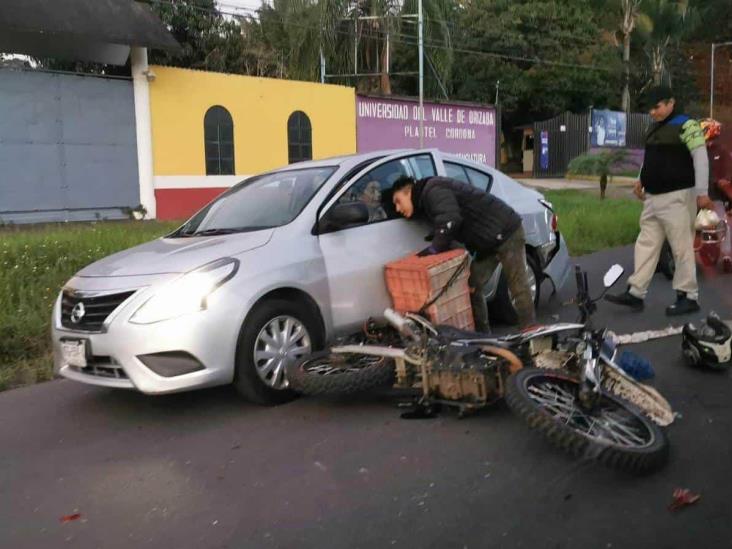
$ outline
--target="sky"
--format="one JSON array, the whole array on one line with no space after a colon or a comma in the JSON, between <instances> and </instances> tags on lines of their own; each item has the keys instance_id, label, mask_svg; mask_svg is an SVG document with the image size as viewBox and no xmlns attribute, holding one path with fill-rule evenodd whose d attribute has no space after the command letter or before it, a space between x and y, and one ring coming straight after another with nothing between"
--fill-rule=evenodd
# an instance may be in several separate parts
<instances>
[{"instance_id":1,"label":"sky","mask_svg":"<svg viewBox=\"0 0 732 549\"><path fill-rule=\"evenodd\" d=\"M220 8L225 11L235 11L231 9L232 6L249 8L256 9L260 7L262 0L217 0Z\"/></svg>"}]
</instances>

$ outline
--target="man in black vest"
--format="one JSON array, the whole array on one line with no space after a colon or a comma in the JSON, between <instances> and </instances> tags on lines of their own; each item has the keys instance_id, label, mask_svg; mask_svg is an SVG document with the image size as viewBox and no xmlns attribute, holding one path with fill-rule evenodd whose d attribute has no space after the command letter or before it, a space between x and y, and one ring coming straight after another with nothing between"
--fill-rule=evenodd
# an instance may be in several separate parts
<instances>
[{"instance_id":1,"label":"man in black vest","mask_svg":"<svg viewBox=\"0 0 732 549\"><path fill-rule=\"evenodd\" d=\"M697 208L708 208L713 205L708 196L709 167L704 135L699 122L677 111L671 88L660 86L649 91L647 100L654 123L647 134L643 167L634 192L644 203L640 221L640 233L636 241L634 259L635 271L628 281L629 286L625 293L605 296L608 301L639 311L643 310L645 297L656 268L664 241L669 240L675 261L675 271L673 286L677 293L676 302L665 310L668 316L688 314L699 310L695 260L693 247L694 229Z\"/></svg>"},{"instance_id":2,"label":"man in black vest","mask_svg":"<svg viewBox=\"0 0 732 549\"><path fill-rule=\"evenodd\" d=\"M419 254L424 255L445 252L453 240L460 242L477 257L472 263L469 282L471 289L471 300L477 332L489 332L488 311L483 289L500 261L507 279L508 287L514 299L520 327L525 328L535 322L535 311L526 271L525 240L521 217L503 201L492 195L460 181L443 177L431 177L417 181L409 177L402 177L392 185L393 199L397 212L409 219L416 218L426 219L433 225L434 233L431 245Z\"/></svg>"}]
</instances>

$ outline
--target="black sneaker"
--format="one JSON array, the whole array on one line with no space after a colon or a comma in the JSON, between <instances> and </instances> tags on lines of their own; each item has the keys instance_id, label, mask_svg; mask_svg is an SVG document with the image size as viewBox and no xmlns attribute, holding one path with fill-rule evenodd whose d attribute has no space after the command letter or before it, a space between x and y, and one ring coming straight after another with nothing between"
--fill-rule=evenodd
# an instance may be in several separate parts
<instances>
[{"instance_id":1,"label":"black sneaker","mask_svg":"<svg viewBox=\"0 0 732 549\"><path fill-rule=\"evenodd\" d=\"M627 290L621 294L609 294L605 296L605 300L614 304L625 306L634 311L643 311L644 307L644 300L633 295Z\"/></svg>"},{"instance_id":2,"label":"black sneaker","mask_svg":"<svg viewBox=\"0 0 732 549\"><path fill-rule=\"evenodd\" d=\"M699 311L700 307L697 301L688 298L684 292L677 292L677 299L674 304L666 308L666 316L677 316L689 314Z\"/></svg>"}]
</instances>

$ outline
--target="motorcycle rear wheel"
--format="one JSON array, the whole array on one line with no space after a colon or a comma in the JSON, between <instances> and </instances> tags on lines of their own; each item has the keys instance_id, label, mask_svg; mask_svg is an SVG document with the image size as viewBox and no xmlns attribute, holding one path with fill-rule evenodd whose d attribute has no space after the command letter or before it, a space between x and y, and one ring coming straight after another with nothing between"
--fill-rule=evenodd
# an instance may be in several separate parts
<instances>
[{"instance_id":1,"label":"motorcycle rear wheel","mask_svg":"<svg viewBox=\"0 0 732 549\"><path fill-rule=\"evenodd\" d=\"M287 378L291 389L302 394L314 396L324 396L347 395L366 391L374 388L392 385L395 379L395 364L393 359L365 354L349 353L333 353L328 350L312 354L289 365L287 371Z\"/></svg>"},{"instance_id":2,"label":"motorcycle rear wheel","mask_svg":"<svg viewBox=\"0 0 732 549\"><path fill-rule=\"evenodd\" d=\"M564 372L535 368L521 370L509 378L506 385L506 401L510 409L519 416L532 428L540 432L554 445L578 458L591 458L609 467L636 474L646 474L661 468L668 458L669 446L665 432L633 405L613 395L602 395L592 414L583 411L576 398L579 382L576 378Z\"/></svg>"}]
</instances>

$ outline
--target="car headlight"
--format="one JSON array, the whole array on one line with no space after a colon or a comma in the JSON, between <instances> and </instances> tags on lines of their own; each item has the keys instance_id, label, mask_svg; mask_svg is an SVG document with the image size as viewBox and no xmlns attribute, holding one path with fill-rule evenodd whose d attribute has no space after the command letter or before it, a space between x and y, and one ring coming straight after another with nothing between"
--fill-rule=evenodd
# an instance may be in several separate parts
<instances>
[{"instance_id":1,"label":"car headlight","mask_svg":"<svg viewBox=\"0 0 732 549\"><path fill-rule=\"evenodd\" d=\"M239 260L232 258L224 258L205 265L187 273L161 287L158 291L139 307L129 321L138 324L149 324L177 317L206 309L208 296L218 288L233 277L239 266Z\"/></svg>"}]
</instances>

